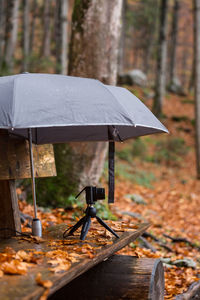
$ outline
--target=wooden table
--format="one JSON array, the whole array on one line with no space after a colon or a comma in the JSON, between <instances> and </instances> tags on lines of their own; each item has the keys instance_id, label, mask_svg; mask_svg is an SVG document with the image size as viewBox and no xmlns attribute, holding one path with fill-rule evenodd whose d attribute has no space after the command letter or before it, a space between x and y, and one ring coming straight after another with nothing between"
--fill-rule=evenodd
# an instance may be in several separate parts
<instances>
[{"instance_id":1,"label":"wooden table","mask_svg":"<svg viewBox=\"0 0 200 300\"><path fill-rule=\"evenodd\" d=\"M77 262L72 263L70 268L62 273L54 273L49 270L50 266L47 262L50 258L44 257L40 264L39 263L28 269L27 275L4 275L0 280L0 300L18 299L29 300L38 299L44 293L44 288L37 285L35 278L39 271L42 275L42 279L46 280L46 279L50 280L53 284L50 290L50 295L62 287L100 262L108 258L114 253L127 245L141 235L150 226L146 222L137 226L137 229L129 231L117 232L120 237L119 239L113 238L109 240L109 244L105 245L99 245L94 243L94 237L90 238L86 238L86 243L78 240L76 236L69 239L71 244L75 238L75 244L70 246L60 244L60 248L65 249L71 253L75 252L74 248L85 245L92 245L94 250L91 258L89 258L87 254L80 256ZM56 247L56 241L62 237L63 228L60 226L59 230L50 230L44 238L44 242L39 244L21 240L14 238L7 240L0 241L0 251L2 252L5 247L11 247L16 251L21 249L25 250L32 249L36 251L41 251L47 253L52 250L52 244ZM96 237L98 241L98 236L96 236ZM55 245L54 245L53 241L55 241Z\"/></svg>"}]
</instances>

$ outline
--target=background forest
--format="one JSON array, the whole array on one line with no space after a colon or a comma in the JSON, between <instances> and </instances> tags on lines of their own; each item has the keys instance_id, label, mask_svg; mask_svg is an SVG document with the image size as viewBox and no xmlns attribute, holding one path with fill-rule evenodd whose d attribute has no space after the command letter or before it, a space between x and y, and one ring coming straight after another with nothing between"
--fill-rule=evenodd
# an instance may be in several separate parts
<instances>
[{"instance_id":1,"label":"background forest","mask_svg":"<svg viewBox=\"0 0 200 300\"><path fill-rule=\"evenodd\" d=\"M200 71L199 67L200 45L200 0L181 0L81 0L0 0L0 76L25 72L58 73L76 76L96 78L107 84L125 86L151 109L169 130L171 135L148 136L117 145L116 162L116 203L111 208L105 203L97 204L102 217L107 218L140 221L150 221L152 225L149 236L143 237L120 252L138 256L161 257L165 265L166 299L175 299L193 283L199 280L200 247L199 238L200 216L199 212L200 174L200 90ZM60 224L65 213L74 219L81 214L84 205L83 201L74 200L74 197L83 186L99 183L107 187L107 143L70 143L54 146L57 171L57 178L37 178L37 195L43 226L50 223ZM32 215L32 208L27 202L31 193L29 180L17 182L20 209L23 213Z\"/></svg>"},{"instance_id":2,"label":"background forest","mask_svg":"<svg viewBox=\"0 0 200 300\"><path fill-rule=\"evenodd\" d=\"M63 1L22 0L8 1L2 0L0 9L1 19L1 34L0 38L1 62L1 75L25 71L32 72L54 72L67 74L67 57L70 41L72 17L72 13L74 2L73 0ZM159 32L159 9L160 1L156 0L135 1L131 0L123 2L122 21L122 28L119 58L119 73L133 69L139 69L145 72L150 80L149 84L153 85L155 78L155 73L157 54L157 48ZM175 63L176 65L176 74L182 84L186 89L191 88L192 82L193 42L193 5L192 1L168 1L168 11L167 46L168 50L167 61L168 68L167 73L168 81ZM174 47L176 54L176 58L174 61Z\"/></svg>"}]
</instances>

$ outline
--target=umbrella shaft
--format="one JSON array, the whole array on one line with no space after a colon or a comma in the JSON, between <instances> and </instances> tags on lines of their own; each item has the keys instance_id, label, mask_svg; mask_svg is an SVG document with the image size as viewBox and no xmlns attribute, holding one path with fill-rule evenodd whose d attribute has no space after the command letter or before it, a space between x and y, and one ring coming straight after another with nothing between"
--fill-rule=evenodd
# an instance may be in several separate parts
<instances>
[{"instance_id":1,"label":"umbrella shaft","mask_svg":"<svg viewBox=\"0 0 200 300\"><path fill-rule=\"evenodd\" d=\"M36 199L36 193L35 184L34 167L33 157L32 142L32 133L31 128L28 129L29 143L29 148L30 160L31 174L32 188L32 192L34 208L34 217L37 218L37 214Z\"/></svg>"}]
</instances>

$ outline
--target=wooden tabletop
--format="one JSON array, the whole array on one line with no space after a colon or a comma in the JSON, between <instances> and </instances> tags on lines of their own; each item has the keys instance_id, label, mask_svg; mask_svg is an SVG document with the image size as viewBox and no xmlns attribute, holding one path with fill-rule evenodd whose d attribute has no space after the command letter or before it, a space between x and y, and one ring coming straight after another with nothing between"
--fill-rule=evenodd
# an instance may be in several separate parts
<instances>
[{"instance_id":1,"label":"wooden tabletop","mask_svg":"<svg viewBox=\"0 0 200 300\"><path fill-rule=\"evenodd\" d=\"M102 238L98 230L91 232L87 237L85 242L80 241L77 235L69 238L63 241L62 236L63 230L66 225L60 225L49 229L46 233L43 242L26 239L16 238L0 241L0 251L2 252L5 247L10 247L16 251L23 250L29 252L44 253L41 260L29 267L26 275L5 275L0 278L0 300L13 300L24 299L22 300L38 299L44 292L44 288L38 285L35 279L37 274L41 273L43 280L50 280L52 284L49 294L53 293L100 262L108 258L114 253L127 245L141 235L149 227L149 223L143 223L129 229L127 228L122 231L117 230L117 233L121 238L110 237ZM55 273L49 264L49 260L53 260L52 256L53 250L59 254L59 250L68 255L69 253L69 258L72 258L69 269L66 271Z\"/></svg>"}]
</instances>

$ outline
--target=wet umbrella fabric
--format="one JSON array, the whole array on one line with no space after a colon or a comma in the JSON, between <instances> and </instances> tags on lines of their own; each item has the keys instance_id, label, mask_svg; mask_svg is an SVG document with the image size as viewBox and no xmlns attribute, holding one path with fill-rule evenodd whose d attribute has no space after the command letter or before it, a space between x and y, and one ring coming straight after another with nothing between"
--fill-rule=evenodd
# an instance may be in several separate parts
<instances>
[{"instance_id":1,"label":"wet umbrella fabric","mask_svg":"<svg viewBox=\"0 0 200 300\"><path fill-rule=\"evenodd\" d=\"M46 74L31 74L29 73L10 76L0 77L0 127L8 130L15 134L28 138L36 144L59 143L71 141L110 141L109 150L109 201L114 202L114 141L122 141L131 138L156 133L169 132L162 124L140 100L127 90L123 88L105 85L98 80L83 78L60 75ZM33 168L33 162L30 154L30 158ZM35 188L33 179L33 192ZM37 215L35 204L35 217Z\"/></svg>"}]
</instances>

